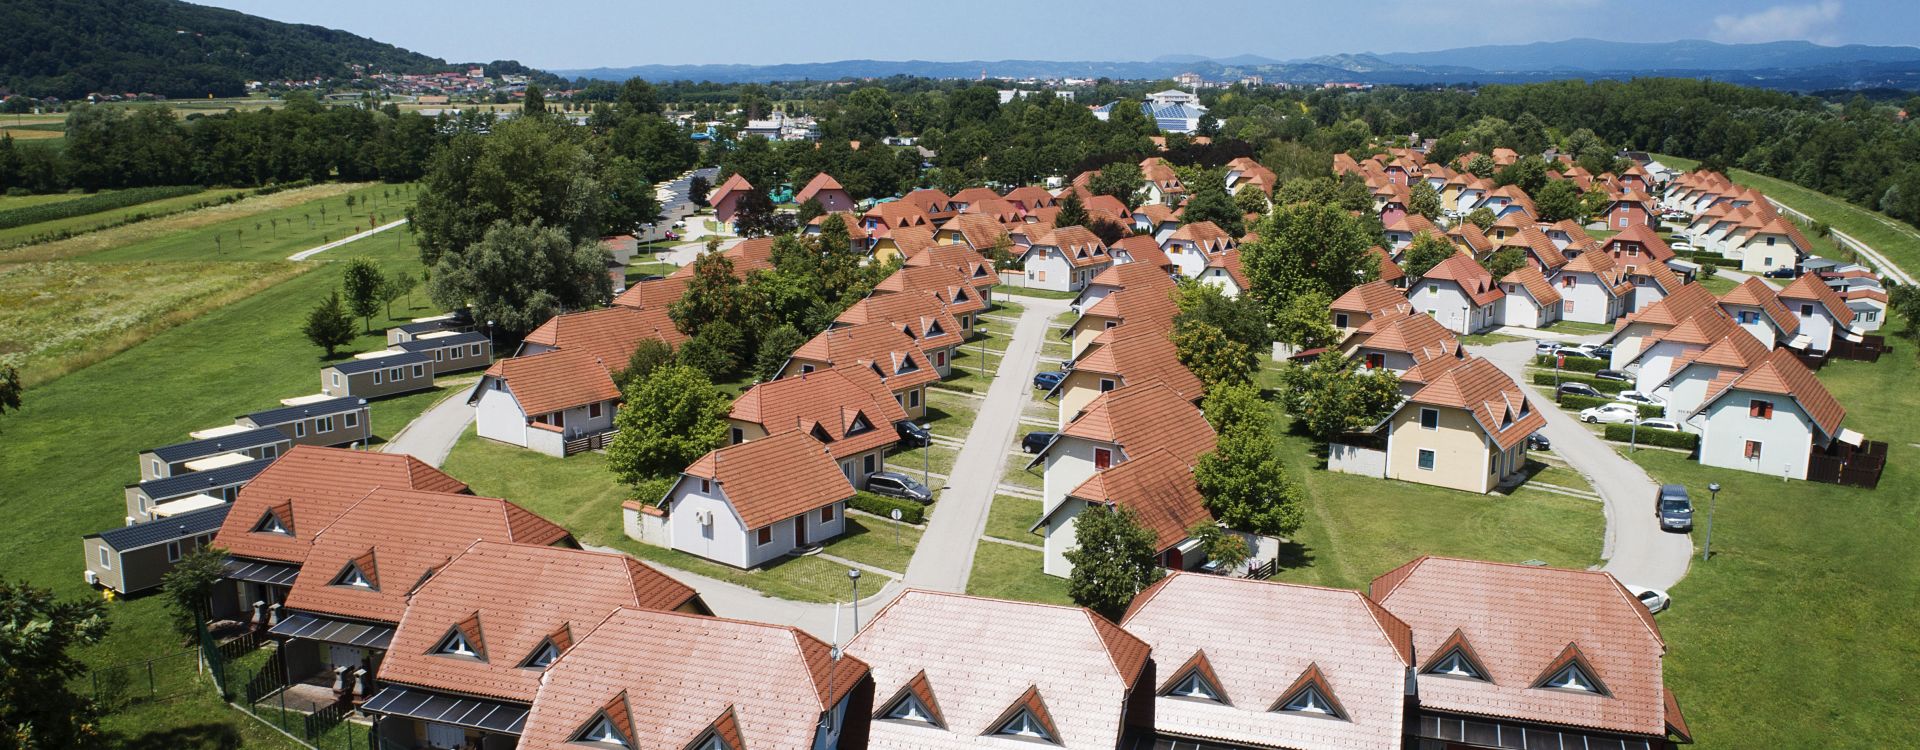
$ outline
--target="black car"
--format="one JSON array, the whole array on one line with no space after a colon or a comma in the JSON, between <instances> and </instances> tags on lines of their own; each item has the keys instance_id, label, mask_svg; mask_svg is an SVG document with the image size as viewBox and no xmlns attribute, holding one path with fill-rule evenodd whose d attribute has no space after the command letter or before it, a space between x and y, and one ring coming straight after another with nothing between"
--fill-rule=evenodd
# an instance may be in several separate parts
<instances>
[{"instance_id":1,"label":"black car","mask_svg":"<svg viewBox=\"0 0 1920 750\"><path fill-rule=\"evenodd\" d=\"M1630 380L1629 375L1624 371L1608 369L1604 369L1592 373L1596 379L1620 382L1626 382Z\"/></svg>"},{"instance_id":2,"label":"black car","mask_svg":"<svg viewBox=\"0 0 1920 750\"><path fill-rule=\"evenodd\" d=\"M919 447L927 445L931 438L931 433L924 427L910 421L901 421L896 423L896 430L901 444L911 447Z\"/></svg>"},{"instance_id":3,"label":"black car","mask_svg":"<svg viewBox=\"0 0 1920 750\"><path fill-rule=\"evenodd\" d=\"M1605 398L1602 394L1589 384L1576 382L1564 382L1558 387L1556 396L1575 395L1596 398Z\"/></svg>"},{"instance_id":4,"label":"black car","mask_svg":"<svg viewBox=\"0 0 1920 750\"><path fill-rule=\"evenodd\" d=\"M1530 435L1527 439L1527 446L1529 450L1551 450L1552 446L1550 440L1541 433L1537 432Z\"/></svg>"},{"instance_id":5,"label":"black car","mask_svg":"<svg viewBox=\"0 0 1920 750\"><path fill-rule=\"evenodd\" d=\"M1034 388L1044 390L1050 390L1057 386L1067 374L1060 370L1050 370L1036 373L1033 380Z\"/></svg>"},{"instance_id":6,"label":"black car","mask_svg":"<svg viewBox=\"0 0 1920 750\"><path fill-rule=\"evenodd\" d=\"M1766 271L1763 275L1768 278L1787 279L1797 278L1799 274L1799 269L1791 267L1782 267Z\"/></svg>"},{"instance_id":7,"label":"black car","mask_svg":"<svg viewBox=\"0 0 1920 750\"><path fill-rule=\"evenodd\" d=\"M1044 449L1055 438L1056 433L1050 432L1037 431L1027 433L1022 439L1021 447L1025 453L1037 453Z\"/></svg>"},{"instance_id":8,"label":"black car","mask_svg":"<svg viewBox=\"0 0 1920 750\"><path fill-rule=\"evenodd\" d=\"M912 500L923 503L931 503L933 498L931 489L924 484L899 472L877 472L867 476L867 491L885 496Z\"/></svg>"},{"instance_id":9,"label":"black car","mask_svg":"<svg viewBox=\"0 0 1920 750\"><path fill-rule=\"evenodd\" d=\"M1611 346L1601 345L1597 345L1592 348L1590 357L1605 360L1610 360L1613 350Z\"/></svg>"}]
</instances>

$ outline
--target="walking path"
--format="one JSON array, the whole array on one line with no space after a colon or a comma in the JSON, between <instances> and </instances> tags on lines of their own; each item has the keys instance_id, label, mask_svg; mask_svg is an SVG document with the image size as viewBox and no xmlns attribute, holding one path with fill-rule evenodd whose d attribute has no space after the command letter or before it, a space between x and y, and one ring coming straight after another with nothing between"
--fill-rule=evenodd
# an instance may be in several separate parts
<instances>
[{"instance_id":1,"label":"walking path","mask_svg":"<svg viewBox=\"0 0 1920 750\"><path fill-rule=\"evenodd\" d=\"M1666 590L1681 580L1687 572L1693 551L1689 536L1662 531L1654 514L1655 483L1637 464L1620 455L1612 444L1605 442L1558 407L1541 409L1548 425L1541 430L1552 442L1554 454L1588 479L1603 501L1607 526L1602 553L1605 569L1627 584ZM1533 358L1532 342L1524 341L1469 347L1471 352L1489 360L1519 383L1530 382L1524 366Z\"/></svg>"},{"instance_id":2,"label":"walking path","mask_svg":"<svg viewBox=\"0 0 1920 750\"><path fill-rule=\"evenodd\" d=\"M907 568L905 582L910 587L964 593L970 575L974 553L985 528L988 513L1019 422L1022 402L1038 364L1038 351L1048 320L1068 308L1068 301L1022 297L1024 309L1014 327L1012 338L974 423L950 471L949 485L941 494L927 528Z\"/></svg>"},{"instance_id":3,"label":"walking path","mask_svg":"<svg viewBox=\"0 0 1920 750\"><path fill-rule=\"evenodd\" d=\"M401 219L353 235L290 255L287 260L294 261L303 261L322 252L407 224L407 219Z\"/></svg>"},{"instance_id":4,"label":"walking path","mask_svg":"<svg viewBox=\"0 0 1920 750\"><path fill-rule=\"evenodd\" d=\"M475 417L475 408L467 403L466 394L471 388L473 381L464 381L450 387L450 393L404 427L380 448L382 452L408 454L436 468L442 466L455 444Z\"/></svg>"}]
</instances>

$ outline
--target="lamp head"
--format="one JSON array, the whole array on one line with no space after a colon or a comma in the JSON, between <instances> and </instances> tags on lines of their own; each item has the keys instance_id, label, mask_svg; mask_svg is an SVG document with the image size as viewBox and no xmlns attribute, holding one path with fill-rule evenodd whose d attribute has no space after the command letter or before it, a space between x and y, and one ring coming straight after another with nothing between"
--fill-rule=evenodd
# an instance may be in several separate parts
<instances>
[{"instance_id":1,"label":"lamp head","mask_svg":"<svg viewBox=\"0 0 1920 750\"><path fill-rule=\"evenodd\" d=\"M1716 482L1709 484L1709 488L1710 492L1716 493L1721 489L1721 485Z\"/></svg>"},{"instance_id":2,"label":"lamp head","mask_svg":"<svg viewBox=\"0 0 1920 750\"><path fill-rule=\"evenodd\" d=\"M861 573L859 569L855 568L849 568L847 572L849 579L856 581L861 577Z\"/></svg>"}]
</instances>

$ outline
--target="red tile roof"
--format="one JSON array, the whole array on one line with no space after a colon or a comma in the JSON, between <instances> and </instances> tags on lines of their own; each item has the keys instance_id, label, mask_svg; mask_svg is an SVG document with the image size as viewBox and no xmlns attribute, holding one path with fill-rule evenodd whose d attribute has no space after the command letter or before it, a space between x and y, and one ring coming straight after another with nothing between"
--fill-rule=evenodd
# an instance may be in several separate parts
<instances>
[{"instance_id":1,"label":"red tile roof","mask_svg":"<svg viewBox=\"0 0 1920 750\"><path fill-rule=\"evenodd\" d=\"M1097 302L1086 307L1071 327L1075 331L1083 330L1083 321L1090 325L1097 322L1141 323L1163 331L1169 330L1178 311L1171 287L1163 289L1139 284L1137 287L1110 292Z\"/></svg>"},{"instance_id":2,"label":"red tile roof","mask_svg":"<svg viewBox=\"0 0 1920 750\"><path fill-rule=\"evenodd\" d=\"M1056 229L1034 240L1029 252L1036 248L1049 247L1058 249L1074 267L1088 267L1103 264L1112 263L1114 259L1103 242L1089 230L1079 225Z\"/></svg>"},{"instance_id":3,"label":"red tile roof","mask_svg":"<svg viewBox=\"0 0 1920 750\"><path fill-rule=\"evenodd\" d=\"M1425 663L1444 655L1438 647L1459 630L1491 681L1427 674L1418 677L1422 708L1661 737L1665 737L1667 722L1661 662L1666 646L1646 609L1610 573L1482 562L1425 556L1374 580L1369 595L1412 628L1415 651ZM1579 648L1611 693L1604 696L1536 687L1538 675L1571 645Z\"/></svg>"},{"instance_id":4,"label":"red tile roof","mask_svg":"<svg viewBox=\"0 0 1920 750\"><path fill-rule=\"evenodd\" d=\"M1131 509L1138 523L1155 536L1156 550L1162 552L1179 544L1188 538L1188 530L1198 524L1211 522L1213 518L1195 484L1192 464L1164 448L1155 448L1143 454L1132 454L1128 460L1098 472L1066 494L1087 502Z\"/></svg>"},{"instance_id":5,"label":"red tile roof","mask_svg":"<svg viewBox=\"0 0 1920 750\"><path fill-rule=\"evenodd\" d=\"M901 328L919 341L923 348L931 350L958 345L964 340L966 333L950 307L939 295L929 291L911 291L871 295L855 303L835 318L835 325L852 325L873 322L887 322Z\"/></svg>"},{"instance_id":6,"label":"red tile roof","mask_svg":"<svg viewBox=\"0 0 1920 750\"><path fill-rule=\"evenodd\" d=\"M1358 285L1344 293L1332 303L1330 310L1337 312L1363 313L1371 316L1393 311L1402 311L1410 309L1405 292L1383 281L1374 281Z\"/></svg>"},{"instance_id":7,"label":"red tile roof","mask_svg":"<svg viewBox=\"0 0 1920 750\"><path fill-rule=\"evenodd\" d=\"M937 246L933 230L930 226L923 225L894 228L889 232L880 232L876 231L876 235L891 238L896 246L909 260L917 254L921 254L927 249Z\"/></svg>"},{"instance_id":8,"label":"red tile roof","mask_svg":"<svg viewBox=\"0 0 1920 750\"><path fill-rule=\"evenodd\" d=\"M527 703L533 700L543 670L522 668L541 646L551 641L559 653L568 650L574 636L584 636L609 613L621 606L670 610L698 602L695 590L624 554L479 540L431 576L410 598L378 675L379 680ZM438 646L451 628L470 617L477 622L477 636L468 636L469 643L484 657L478 659L436 654Z\"/></svg>"},{"instance_id":9,"label":"red tile roof","mask_svg":"<svg viewBox=\"0 0 1920 750\"><path fill-rule=\"evenodd\" d=\"M691 276L670 276L665 278L642 281L631 286L613 300L612 305L647 310L656 310L664 313L668 306L683 297Z\"/></svg>"},{"instance_id":10,"label":"red tile roof","mask_svg":"<svg viewBox=\"0 0 1920 750\"><path fill-rule=\"evenodd\" d=\"M375 488L383 487L457 493L469 491L466 485L409 455L296 445L261 472L239 492L214 543L234 555L297 564L304 560L315 536ZM276 510L280 522L292 535L253 531L270 507Z\"/></svg>"},{"instance_id":11,"label":"red tile roof","mask_svg":"<svg viewBox=\"0 0 1920 750\"><path fill-rule=\"evenodd\" d=\"M617 719L640 729L636 747L648 750L681 750L705 735L731 710L742 741L737 750L810 747L822 714L864 681L867 664L849 655L834 661L830 645L790 627L623 607L604 620L546 672L518 745L525 750L563 750L577 746L571 740L623 693L628 714Z\"/></svg>"},{"instance_id":12,"label":"red tile roof","mask_svg":"<svg viewBox=\"0 0 1920 750\"><path fill-rule=\"evenodd\" d=\"M384 488L377 488L344 512L317 535L285 602L288 608L395 624L400 620L413 587L479 540L547 545L571 540L570 534L563 528L508 501L471 495ZM333 584L351 560L376 585L371 589Z\"/></svg>"},{"instance_id":13,"label":"red tile roof","mask_svg":"<svg viewBox=\"0 0 1920 750\"><path fill-rule=\"evenodd\" d=\"M1163 448L1177 459L1190 465L1197 463L1200 455L1214 449L1216 437L1213 429L1189 398L1158 382L1127 385L1101 394L1092 401L1061 430L1060 434L1085 440L1119 445L1129 456L1138 457Z\"/></svg>"},{"instance_id":14,"label":"red tile roof","mask_svg":"<svg viewBox=\"0 0 1920 750\"><path fill-rule=\"evenodd\" d=\"M893 425L908 418L881 378L864 365L851 364L757 384L736 399L728 416L732 419L760 425L771 435L796 430L811 433L817 424L831 439L826 446L834 458L847 458L890 445L898 440ZM863 417L873 429L850 435L856 415Z\"/></svg>"},{"instance_id":15,"label":"red tile roof","mask_svg":"<svg viewBox=\"0 0 1920 750\"><path fill-rule=\"evenodd\" d=\"M1115 265L1101 271L1089 283L1089 287L1107 287L1113 289L1141 288L1162 291L1169 294L1178 286L1170 274L1170 264L1160 265L1140 260L1136 255L1134 262ZM1157 253L1159 249L1148 235L1138 235L1124 239L1115 249L1125 246L1130 241L1144 240L1144 244Z\"/></svg>"},{"instance_id":16,"label":"red tile roof","mask_svg":"<svg viewBox=\"0 0 1920 750\"><path fill-rule=\"evenodd\" d=\"M1177 349L1163 328L1120 326L1100 333L1073 364L1075 370L1120 376L1123 384L1147 383L1158 380L1188 398L1199 399L1204 393L1204 384L1179 361Z\"/></svg>"},{"instance_id":17,"label":"red tile roof","mask_svg":"<svg viewBox=\"0 0 1920 750\"><path fill-rule=\"evenodd\" d=\"M1502 283L1521 285L1538 306L1545 307L1562 301L1562 298L1544 276L1537 265L1527 263L1501 279Z\"/></svg>"},{"instance_id":18,"label":"red tile roof","mask_svg":"<svg viewBox=\"0 0 1920 750\"><path fill-rule=\"evenodd\" d=\"M1804 302L1813 302L1823 306L1839 325L1845 327L1852 322L1852 314L1843 297L1833 290L1817 277L1812 275L1802 275L1777 293L1779 298Z\"/></svg>"},{"instance_id":19,"label":"red tile roof","mask_svg":"<svg viewBox=\"0 0 1920 750\"><path fill-rule=\"evenodd\" d=\"M1465 409L1500 449L1509 449L1545 425L1545 417L1527 401L1526 391L1489 361L1477 358L1468 358L1437 377L1410 397L1409 403Z\"/></svg>"},{"instance_id":20,"label":"red tile roof","mask_svg":"<svg viewBox=\"0 0 1920 750\"><path fill-rule=\"evenodd\" d=\"M685 475L714 481L750 531L851 498L855 491L824 444L812 437L807 430L793 429L757 440L716 449L701 457L686 469ZM897 439L890 423L872 426L873 430Z\"/></svg>"},{"instance_id":21,"label":"red tile roof","mask_svg":"<svg viewBox=\"0 0 1920 750\"><path fill-rule=\"evenodd\" d=\"M718 204L731 194L737 191L743 192L753 190L753 186L743 177L736 172L708 195L708 205Z\"/></svg>"},{"instance_id":22,"label":"red tile roof","mask_svg":"<svg viewBox=\"0 0 1920 750\"><path fill-rule=\"evenodd\" d=\"M1736 390L1741 390L1787 396L1794 399L1825 435L1836 436L1847 412L1811 371L1800 362L1791 350L1781 348L1772 350L1766 359L1749 369L1721 390L1708 395L1696 413L1706 410L1722 397Z\"/></svg>"},{"instance_id":23,"label":"red tile roof","mask_svg":"<svg viewBox=\"0 0 1920 750\"><path fill-rule=\"evenodd\" d=\"M1036 209L1055 205L1056 201L1053 195L1044 189L1037 186L1030 185L1017 188L1006 194L1005 199L1021 206L1029 213Z\"/></svg>"},{"instance_id":24,"label":"red tile roof","mask_svg":"<svg viewBox=\"0 0 1920 750\"><path fill-rule=\"evenodd\" d=\"M940 376L930 355L912 338L890 323L875 322L830 329L816 335L792 354L792 358L821 362L833 367L857 363L875 366L893 392L938 381Z\"/></svg>"},{"instance_id":25,"label":"red tile roof","mask_svg":"<svg viewBox=\"0 0 1920 750\"><path fill-rule=\"evenodd\" d=\"M1634 225L1609 238L1603 247L1609 252L1617 252L1624 243L1637 243L1658 262L1663 263L1674 258L1675 254L1653 228L1645 225Z\"/></svg>"},{"instance_id":26,"label":"red tile roof","mask_svg":"<svg viewBox=\"0 0 1920 750\"><path fill-rule=\"evenodd\" d=\"M949 304L951 312L957 315L983 311L988 304L979 291L979 286L991 286L977 275L969 275L946 265L907 265L895 271L875 287L874 294L922 291L935 293Z\"/></svg>"},{"instance_id":27,"label":"red tile roof","mask_svg":"<svg viewBox=\"0 0 1920 750\"><path fill-rule=\"evenodd\" d=\"M1454 255L1436 265L1423 276L1423 280L1447 280L1457 284L1476 306L1484 306L1502 298L1504 294L1488 272L1474 258L1464 255Z\"/></svg>"},{"instance_id":28,"label":"red tile roof","mask_svg":"<svg viewBox=\"0 0 1920 750\"><path fill-rule=\"evenodd\" d=\"M1750 276L1721 296L1719 301L1722 306L1732 305L1749 306L1761 309L1778 329L1790 336L1799 329L1799 321L1780 301L1780 295L1770 286L1756 277Z\"/></svg>"},{"instance_id":29,"label":"red tile roof","mask_svg":"<svg viewBox=\"0 0 1920 750\"><path fill-rule=\"evenodd\" d=\"M804 203L812 198L819 192L823 190L837 190L844 191L843 186L829 174L825 172L819 172L794 197L795 203Z\"/></svg>"},{"instance_id":30,"label":"red tile roof","mask_svg":"<svg viewBox=\"0 0 1920 750\"><path fill-rule=\"evenodd\" d=\"M588 404L620 399L622 393L612 379L613 373L626 366L627 358L602 359L583 349L564 349L498 360L486 371L486 375L503 380L524 414L530 418Z\"/></svg>"},{"instance_id":31,"label":"red tile roof","mask_svg":"<svg viewBox=\"0 0 1920 750\"><path fill-rule=\"evenodd\" d=\"M876 218L883 222L885 226L895 231L912 226L931 226L932 220L923 207L908 200L879 203L864 214L864 218ZM885 236L885 232L880 232L881 236Z\"/></svg>"},{"instance_id":32,"label":"red tile roof","mask_svg":"<svg viewBox=\"0 0 1920 750\"><path fill-rule=\"evenodd\" d=\"M1152 236L1147 234L1138 234L1121 238L1109 248L1113 255L1130 258L1130 262L1116 264L1113 268L1123 268L1127 266L1139 265L1158 269L1164 272L1171 272L1174 265ZM1095 279L1105 275L1108 271L1102 271Z\"/></svg>"}]
</instances>

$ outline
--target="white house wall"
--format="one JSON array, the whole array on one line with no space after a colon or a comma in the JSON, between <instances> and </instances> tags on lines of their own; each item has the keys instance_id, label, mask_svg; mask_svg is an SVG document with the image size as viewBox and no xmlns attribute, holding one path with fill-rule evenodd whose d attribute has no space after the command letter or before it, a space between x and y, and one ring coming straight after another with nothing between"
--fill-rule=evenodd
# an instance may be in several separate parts
<instances>
[{"instance_id":1,"label":"white house wall","mask_svg":"<svg viewBox=\"0 0 1920 750\"><path fill-rule=\"evenodd\" d=\"M476 410L476 433L481 437L523 447L527 446L527 418L510 392L495 388L500 381L489 376L479 385L483 389Z\"/></svg>"},{"instance_id":2,"label":"white house wall","mask_svg":"<svg viewBox=\"0 0 1920 750\"><path fill-rule=\"evenodd\" d=\"M1784 396L1736 390L1719 399L1701 418L1704 419L1700 452L1700 464L1754 472L1769 476L1805 479L1816 427L1794 400ZM1774 404L1772 419L1760 419L1749 416L1750 400L1763 399ZM1757 460L1745 457L1745 443L1750 440L1761 442L1761 455Z\"/></svg>"}]
</instances>

